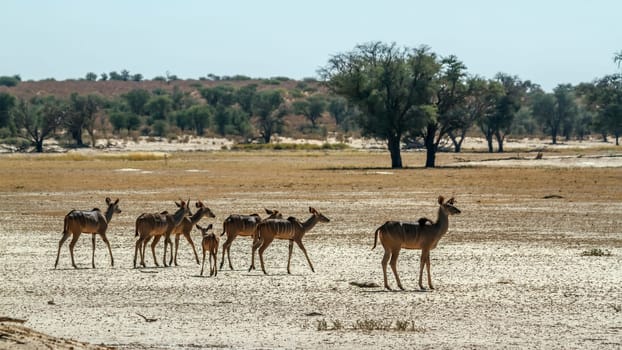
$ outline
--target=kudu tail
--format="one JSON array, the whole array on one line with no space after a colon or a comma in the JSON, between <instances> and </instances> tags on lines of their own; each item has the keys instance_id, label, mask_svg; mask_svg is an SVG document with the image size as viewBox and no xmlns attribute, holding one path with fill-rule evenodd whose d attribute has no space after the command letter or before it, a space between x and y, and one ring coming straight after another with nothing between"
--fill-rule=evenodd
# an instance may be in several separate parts
<instances>
[{"instance_id":1,"label":"kudu tail","mask_svg":"<svg viewBox=\"0 0 622 350\"><path fill-rule=\"evenodd\" d=\"M372 249L373 250L376 246L377 244L378 234L382 227L383 226L379 227L375 232L374 237L374 243Z\"/></svg>"},{"instance_id":2,"label":"kudu tail","mask_svg":"<svg viewBox=\"0 0 622 350\"><path fill-rule=\"evenodd\" d=\"M63 230L62 234L65 235L68 231L68 216L67 214L64 218L64 223Z\"/></svg>"}]
</instances>

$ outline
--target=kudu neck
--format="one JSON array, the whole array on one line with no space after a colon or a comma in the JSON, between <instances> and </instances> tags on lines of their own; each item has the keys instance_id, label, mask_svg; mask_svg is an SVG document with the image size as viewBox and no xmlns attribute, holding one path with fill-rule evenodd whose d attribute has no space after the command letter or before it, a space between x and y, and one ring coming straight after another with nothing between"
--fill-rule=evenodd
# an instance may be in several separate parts
<instances>
[{"instance_id":1,"label":"kudu neck","mask_svg":"<svg viewBox=\"0 0 622 350\"><path fill-rule=\"evenodd\" d=\"M190 220L193 225L199 222L204 215L205 215L206 211L204 208L201 208L195 212L190 218Z\"/></svg>"},{"instance_id":2,"label":"kudu neck","mask_svg":"<svg viewBox=\"0 0 622 350\"><path fill-rule=\"evenodd\" d=\"M113 206L109 206L106 211L105 216L106 222L110 222L111 219L114 213L114 208Z\"/></svg>"},{"instance_id":3,"label":"kudu neck","mask_svg":"<svg viewBox=\"0 0 622 350\"><path fill-rule=\"evenodd\" d=\"M175 224L176 225L177 225L183 220L185 213L185 212L184 208L179 208L173 215L173 220Z\"/></svg>"},{"instance_id":4,"label":"kudu neck","mask_svg":"<svg viewBox=\"0 0 622 350\"><path fill-rule=\"evenodd\" d=\"M448 213L441 207L439 207L437 216L437 220L435 224L435 225L440 228L440 231L444 233L448 228L448 222L449 224L448 217Z\"/></svg>"},{"instance_id":5,"label":"kudu neck","mask_svg":"<svg viewBox=\"0 0 622 350\"><path fill-rule=\"evenodd\" d=\"M319 221L319 219L317 216L313 215L311 217L304 222L302 224L303 230L305 233L312 229Z\"/></svg>"}]
</instances>

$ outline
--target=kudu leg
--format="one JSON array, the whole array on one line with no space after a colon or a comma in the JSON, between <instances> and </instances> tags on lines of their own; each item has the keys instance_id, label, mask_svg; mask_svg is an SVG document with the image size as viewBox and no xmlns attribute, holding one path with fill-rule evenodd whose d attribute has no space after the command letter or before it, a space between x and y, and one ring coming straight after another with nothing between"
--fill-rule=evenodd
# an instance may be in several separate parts
<instances>
[{"instance_id":1,"label":"kudu leg","mask_svg":"<svg viewBox=\"0 0 622 350\"><path fill-rule=\"evenodd\" d=\"M260 260L260 262L263 273L267 275L264 264L263 253L271 243L273 239L271 239L265 238L260 248L259 249L258 253Z\"/></svg>"},{"instance_id":2,"label":"kudu leg","mask_svg":"<svg viewBox=\"0 0 622 350\"><path fill-rule=\"evenodd\" d=\"M315 272L312 264L309 257L308 256L306 249L303 244L302 241L296 241L297 244L300 249L301 249L305 256L312 271L313 272ZM291 257L291 252L290 255Z\"/></svg>"},{"instance_id":3,"label":"kudu leg","mask_svg":"<svg viewBox=\"0 0 622 350\"><path fill-rule=\"evenodd\" d=\"M398 287L402 290L404 290L403 285L402 287L401 283L397 270L397 261L399 254L400 250L395 250L397 251L393 251L391 257L390 261L390 265L396 279Z\"/></svg>"},{"instance_id":4,"label":"kudu leg","mask_svg":"<svg viewBox=\"0 0 622 350\"><path fill-rule=\"evenodd\" d=\"M74 247L77 242L80 235L81 234L74 234L71 241L69 245L70 254L72 263L72 266L77 269L74 258Z\"/></svg>"},{"instance_id":5,"label":"kudu leg","mask_svg":"<svg viewBox=\"0 0 622 350\"><path fill-rule=\"evenodd\" d=\"M203 276L205 262L206 252L204 248L203 250L203 254L201 255L203 255L201 271L200 275Z\"/></svg>"},{"instance_id":6,"label":"kudu leg","mask_svg":"<svg viewBox=\"0 0 622 350\"><path fill-rule=\"evenodd\" d=\"M162 236L156 236L151 244L151 248L154 261L154 263L158 268L159 266L159 262L158 264L157 259L155 253L155 247L159 241L161 237Z\"/></svg>"},{"instance_id":7,"label":"kudu leg","mask_svg":"<svg viewBox=\"0 0 622 350\"><path fill-rule=\"evenodd\" d=\"M135 245L135 252L133 262L134 269L135 268L137 267L137 258L142 255L141 253L142 249L142 245L143 241L142 237L139 237L136 242Z\"/></svg>"},{"instance_id":8,"label":"kudu leg","mask_svg":"<svg viewBox=\"0 0 622 350\"><path fill-rule=\"evenodd\" d=\"M149 242L153 237L154 236L148 236L143 239L141 253L141 266L146 267L145 258L145 252L147 245Z\"/></svg>"},{"instance_id":9,"label":"kudu leg","mask_svg":"<svg viewBox=\"0 0 622 350\"><path fill-rule=\"evenodd\" d=\"M387 276L387 265L390 258L391 254L389 250L385 249L385 252L381 263L382 265L383 274L384 282L384 286L387 290L391 290L391 289L388 283Z\"/></svg>"},{"instance_id":10,"label":"kudu leg","mask_svg":"<svg viewBox=\"0 0 622 350\"><path fill-rule=\"evenodd\" d=\"M184 236L188 242L191 246L192 247L195 258L197 264L199 264L199 260L196 248L194 243L191 237L189 231L188 233L184 233ZM177 265L176 259L175 261L175 265ZM176 255L174 256L177 256L177 248L176 251Z\"/></svg>"},{"instance_id":11,"label":"kudu leg","mask_svg":"<svg viewBox=\"0 0 622 350\"><path fill-rule=\"evenodd\" d=\"M178 248L179 246L180 237L181 236L177 235L175 237L174 255L174 265L177 266L178 266L177 259ZM198 259L197 257L197 261L198 263Z\"/></svg>"},{"instance_id":12,"label":"kudu leg","mask_svg":"<svg viewBox=\"0 0 622 350\"><path fill-rule=\"evenodd\" d=\"M224 264L225 254L227 254L229 265L231 270L234 270L233 269L230 257L230 248L234 239L235 239L235 236L228 234L226 241L223 244L222 259L221 257L220 269L222 270Z\"/></svg>"},{"instance_id":13,"label":"kudu leg","mask_svg":"<svg viewBox=\"0 0 622 350\"><path fill-rule=\"evenodd\" d=\"M171 238L170 240L170 235L165 235L164 246L163 264L165 267L170 266L172 265L173 259L173 246ZM166 257L167 251L167 246L170 245L171 247L171 254L169 262L167 263Z\"/></svg>"},{"instance_id":14,"label":"kudu leg","mask_svg":"<svg viewBox=\"0 0 622 350\"><path fill-rule=\"evenodd\" d=\"M421 290L422 290L426 289L423 287L422 278L424 268L426 264L427 259L429 256L429 251L425 250L422 250L420 258L420 267L419 282L419 286Z\"/></svg>"},{"instance_id":15,"label":"kudu leg","mask_svg":"<svg viewBox=\"0 0 622 350\"><path fill-rule=\"evenodd\" d=\"M96 234L92 234L92 268L95 268L95 257L96 239Z\"/></svg>"},{"instance_id":16,"label":"kudu leg","mask_svg":"<svg viewBox=\"0 0 622 350\"><path fill-rule=\"evenodd\" d=\"M101 235L103 241L107 246L109 253L111 261L111 266L114 267L114 261L112 251L111 252L111 247L106 235L104 234Z\"/></svg>"},{"instance_id":17,"label":"kudu leg","mask_svg":"<svg viewBox=\"0 0 622 350\"><path fill-rule=\"evenodd\" d=\"M212 256L214 264L214 276L217 276L218 269L217 264L217 249L213 252Z\"/></svg>"},{"instance_id":18,"label":"kudu leg","mask_svg":"<svg viewBox=\"0 0 622 350\"><path fill-rule=\"evenodd\" d=\"M61 238L59 242L58 251L56 261L54 267L56 270L59 260L59 259L61 248L64 243L71 235L71 233L67 232L65 232Z\"/></svg>"},{"instance_id":19,"label":"kudu leg","mask_svg":"<svg viewBox=\"0 0 622 350\"><path fill-rule=\"evenodd\" d=\"M288 256L287 269L287 273L290 274L290 264L293 248L293 240L289 240L289 249Z\"/></svg>"},{"instance_id":20,"label":"kudu leg","mask_svg":"<svg viewBox=\"0 0 622 350\"><path fill-rule=\"evenodd\" d=\"M428 279L428 284L430 289L434 289L433 285L432 284L430 269L430 252L428 252L426 260L427 271Z\"/></svg>"},{"instance_id":21,"label":"kudu leg","mask_svg":"<svg viewBox=\"0 0 622 350\"><path fill-rule=\"evenodd\" d=\"M255 253L257 249L259 249L263 241L253 239L252 249L251 256L251 264L248 271L250 272L250 271L255 269Z\"/></svg>"}]
</instances>

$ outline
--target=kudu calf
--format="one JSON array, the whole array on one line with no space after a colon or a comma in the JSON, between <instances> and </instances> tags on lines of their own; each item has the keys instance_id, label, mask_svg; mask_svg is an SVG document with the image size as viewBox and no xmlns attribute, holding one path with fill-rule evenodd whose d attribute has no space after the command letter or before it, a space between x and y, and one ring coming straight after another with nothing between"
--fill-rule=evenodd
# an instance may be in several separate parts
<instances>
[{"instance_id":1,"label":"kudu calf","mask_svg":"<svg viewBox=\"0 0 622 350\"><path fill-rule=\"evenodd\" d=\"M222 260L221 258L220 269L224 268L223 267L226 252L228 260L230 269L233 270L233 268L230 257L230 249L233 242L237 236L252 236L254 237L257 226L262 220L258 214L244 215L232 214L223 221L223 231L220 236L222 236L227 232L227 238L223 245ZM269 216L265 219L282 219L282 214L277 210L271 210L263 208Z\"/></svg>"},{"instance_id":2,"label":"kudu calf","mask_svg":"<svg viewBox=\"0 0 622 350\"><path fill-rule=\"evenodd\" d=\"M175 266L178 266L177 258L180 236L183 235L191 246L196 260L196 263L199 264L199 260L197 252L193 241L190 234L194 225L195 225L200 221L203 216L207 216L209 218L215 218L214 213L199 200L195 205L198 209L195 213L190 216L184 217L182 221L179 225L175 227L172 233L175 235L175 241L174 262ZM171 265L172 261L169 261L169 265Z\"/></svg>"},{"instance_id":3,"label":"kudu calf","mask_svg":"<svg viewBox=\"0 0 622 350\"><path fill-rule=\"evenodd\" d=\"M309 258L306 250L302 242L305 233L312 229L318 222L329 222L330 220L315 209L310 206L309 210L312 216L303 223L294 217L290 217L286 220L280 219L273 219L265 220L259 223L256 230L257 238L253 244L251 265L249 271L255 268L254 263L254 256L255 252L259 247L259 255L262 271L267 274L264 265L263 253L275 238L285 240L289 240L289 252L287 268L288 275L290 272L290 264L294 241L304 254L312 271L314 272L313 266Z\"/></svg>"},{"instance_id":4,"label":"kudu calf","mask_svg":"<svg viewBox=\"0 0 622 350\"><path fill-rule=\"evenodd\" d=\"M174 229L181 223L185 216L190 214L188 203L181 200L180 203L176 202L178 209L173 215L166 212L152 214L146 213L141 214L136 220L135 229L135 237L138 237L135 245L134 268L136 268L137 257L140 253L141 260L140 265L146 267L144 259L146 245L151 238L154 238L151 248L155 265L159 267L155 253L155 247L162 236L165 236L165 243L163 263L166 267L166 248L170 242L172 248L172 244L170 236Z\"/></svg>"},{"instance_id":5,"label":"kudu calf","mask_svg":"<svg viewBox=\"0 0 622 350\"><path fill-rule=\"evenodd\" d=\"M73 235L72 239L69 245L70 254L73 268L77 268L74 259L74 247L81 233L92 233L92 267L95 268L94 258L95 252L95 243L96 235L100 235L102 239L106 244L109 251L111 262L111 266L115 266L109 242L106 236L106 231L113 214L122 212L118 205L119 199L113 202L107 197L105 200L108 206L106 212L102 213L100 209L96 208L90 211L72 210L64 217L64 224L63 235L59 243L57 256L54 268L58 266L60 251L63 244L69 236Z\"/></svg>"},{"instance_id":6,"label":"kudu calf","mask_svg":"<svg viewBox=\"0 0 622 350\"><path fill-rule=\"evenodd\" d=\"M397 270L397 261L401 248L408 249L421 249L419 283L419 287L423 290L422 277L424 266L427 266L428 284L430 289L434 289L431 279L430 270L430 251L436 247L439 241L448 230L449 224L448 215L460 214L461 211L454 206L454 197L445 202L443 196L439 196L438 199L439 208L437 221L433 222L426 218L421 218L416 222L387 221L375 231L374 243L373 250L376 246L378 237L385 250L382 261L382 265L384 281L384 287L389 290L391 289L388 284L386 271L387 263L390 258L390 264L399 288L403 290Z\"/></svg>"},{"instance_id":7,"label":"kudu calf","mask_svg":"<svg viewBox=\"0 0 622 350\"><path fill-rule=\"evenodd\" d=\"M200 275L203 276L205 261L206 253L209 253L210 276L217 276L217 254L219 242L219 238L212 232L207 232L212 228L212 224L210 224L205 228L204 228L197 224L196 227L201 231L202 237L202 251L203 257L202 262L202 266Z\"/></svg>"}]
</instances>

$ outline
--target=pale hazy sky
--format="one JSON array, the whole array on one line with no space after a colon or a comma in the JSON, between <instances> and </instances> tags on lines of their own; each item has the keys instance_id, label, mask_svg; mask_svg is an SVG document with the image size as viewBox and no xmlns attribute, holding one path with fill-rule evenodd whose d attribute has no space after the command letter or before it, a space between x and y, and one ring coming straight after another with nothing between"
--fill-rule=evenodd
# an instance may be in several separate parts
<instances>
[{"instance_id":1,"label":"pale hazy sky","mask_svg":"<svg viewBox=\"0 0 622 350\"><path fill-rule=\"evenodd\" d=\"M622 0L562 1L532 0L513 1L491 0L437 1L378 0L317 0L313 1L241 0L200 1L196 0L2 0L0 4L0 75L20 75L23 80L53 78L60 80L84 77L87 72L101 73L126 69L132 74L140 73L146 78L166 75L167 71L181 78L197 78L212 73L218 75L243 75L262 78L285 76L296 79L317 76L317 69L326 64L331 55L352 50L357 44L373 41L394 42L401 46L416 47L425 44L441 56L454 54L467 65L469 73L491 78L498 72L505 72L536 83L549 90L561 83L576 84L619 71L612 59L615 52L622 51Z\"/></svg>"}]
</instances>

